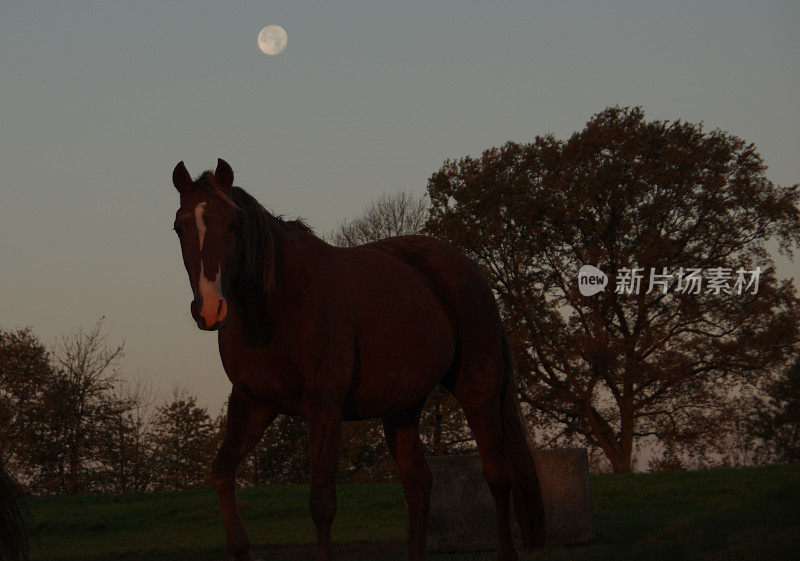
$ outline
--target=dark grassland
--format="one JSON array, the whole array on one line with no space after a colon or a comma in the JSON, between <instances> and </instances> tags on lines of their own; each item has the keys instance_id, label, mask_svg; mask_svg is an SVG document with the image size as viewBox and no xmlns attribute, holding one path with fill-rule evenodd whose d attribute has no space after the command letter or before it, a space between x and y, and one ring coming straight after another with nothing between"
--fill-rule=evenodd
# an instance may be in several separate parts
<instances>
[{"instance_id":1,"label":"dark grassland","mask_svg":"<svg viewBox=\"0 0 800 561\"><path fill-rule=\"evenodd\" d=\"M592 476L593 497L597 539L589 545L551 549L530 559L555 560L666 560L800 559L800 465L778 465L753 468L646 474L605 474ZM33 532L33 559L83 561L189 561L220 561L226 558L223 533L215 496L211 490L115 496L77 496L29 499ZM403 560L404 526L403 497L399 486L391 484L354 485L339 485L339 508L334 527L335 558L339 561ZM308 510L307 485L253 487L239 492L244 518L256 551L266 560L314 559L314 530ZM493 552L470 554L431 554L431 561L493 561Z\"/></svg>"}]
</instances>

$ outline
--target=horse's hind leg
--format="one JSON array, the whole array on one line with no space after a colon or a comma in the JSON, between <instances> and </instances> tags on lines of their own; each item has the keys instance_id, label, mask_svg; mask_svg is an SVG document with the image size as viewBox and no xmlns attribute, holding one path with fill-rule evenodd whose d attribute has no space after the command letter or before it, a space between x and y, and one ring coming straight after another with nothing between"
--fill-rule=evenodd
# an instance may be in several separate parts
<instances>
[{"instance_id":1,"label":"horse's hind leg","mask_svg":"<svg viewBox=\"0 0 800 561\"><path fill-rule=\"evenodd\" d=\"M317 532L318 561L331 561L331 528L337 507L336 488L336 472L341 433L341 410L321 405L314 408L314 415L307 419L308 427L312 469L310 503L311 512Z\"/></svg>"},{"instance_id":2,"label":"horse's hind leg","mask_svg":"<svg viewBox=\"0 0 800 561\"><path fill-rule=\"evenodd\" d=\"M477 444L483 467L483 474L487 482L495 503L497 517L498 551L498 561L514 561L518 559L511 533L509 512L511 483L503 457L503 437L501 407L501 376L499 372L494 377L485 373L476 374L474 378L463 368L453 388L448 387L458 398Z\"/></svg>"},{"instance_id":3,"label":"horse's hind leg","mask_svg":"<svg viewBox=\"0 0 800 561\"><path fill-rule=\"evenodd\" d=\"M420 408L415 408L401 414L386 418L383 423L388 447L397 465L405 496L408 549L407 557L408 561L423 561L426 555L427 525L432 480L430 471L423 456L418 427Z\"/></svg>"},{"instance_id":4,"label":"horse's hind leg","mask_svg":"<svg viewBox=\"0 0 800 561\"><path fill-rule=\"evenodd\" d=\"M224 524L226 531L228 548L238 561L253 561L249 548L249 542L237 507L235 495L235 474L236 468L243 458L253 449L260 439L265 429L276 416L273 411L241 394L234 389L229 399L225 438L212 465L211 474L218 496Z\"/></svg>"}]
</instances>

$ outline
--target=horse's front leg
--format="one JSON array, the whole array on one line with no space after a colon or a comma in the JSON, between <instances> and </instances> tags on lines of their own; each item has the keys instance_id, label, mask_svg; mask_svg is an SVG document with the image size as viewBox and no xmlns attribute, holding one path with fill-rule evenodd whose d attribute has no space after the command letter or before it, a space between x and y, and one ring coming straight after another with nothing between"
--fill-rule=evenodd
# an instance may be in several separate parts
<instances>
[{"instance_id":1,"label":"horse's front leg","mask_svg":"<svg viewBox=\"0 0 800 561\"><path fill-rule=\"evenodd\" d=\"M276 415L272 409L240 392L234 387L229 399L226 430L223 442L212 465L212 477L219 499L223 521L226 531L228 548L238 561L254 561L249 548L249 542L237 507L235 495L235 472L238 465L257 444L266 428Z\"/></svg>"},{"instance_id":2,"label":"horse's front leg","mask_svg":"<svg viewBox=\"0 0 800 561\"><path fill-rule=\"evenodd\" d=\"M336 510L336 476L341 428L341 410L334 409L329 407L316 410L308 421L312 471L310 502L311 514L316 526L318 547L318 561L331 561L331 527Z\"/></svg>"}]
</instances>

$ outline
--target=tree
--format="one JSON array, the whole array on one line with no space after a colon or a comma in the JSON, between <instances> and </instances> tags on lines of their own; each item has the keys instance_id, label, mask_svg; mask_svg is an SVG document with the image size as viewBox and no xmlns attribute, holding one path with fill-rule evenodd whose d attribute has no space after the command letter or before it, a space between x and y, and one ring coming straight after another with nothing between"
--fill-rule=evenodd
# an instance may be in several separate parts
<instances>
[{"instance_id":1,"label":"tree","mask_svg":"<svg viewBox=\"0 0 800 561\"><path fill-rule=\"evenodd\" d=\"M42 399L43 408L46 413L39 420L37 449L39 454L38 462L40 467L39 482L43 492L76 493L102 490L97 488L97 475L102 469L100 458L109 439L109 421L124 412L128 405L114 399L114 387L119 381L116 368L124 355L124 344L109 347L102 332L104 318L101 317L90 331L79 329L71 334L61 336L56 342L52 355L54 375Z\"/></svg>"},{"instance_id":2,"label":"tree","mask_svg":"<svg viewBox=\"0 0 800 561\"><path fill-rule=\"evenodd\" d=\"M306 483L310 480L311 468L307 428L301 418L281 415L276 418L266 430L261 442L243 462L239 469L238 478L244 485L252 485L272 483L284 484L293 483Z\"/></svg>"},{"instance_id":3,"label":"tree","mask_svg":"<svg viewBox=\"0 0 800 561\"><path fill-rule=\"evenodd\" d=\"M13 472L28 471L35 461L34 456L36 442L34 427L36 419L42 415L42 397L53 377L53 372L50 362L50 357L45 347L33 334L30 328L13 331L0 330L0 464L6 466Z\"/></svg>"},{"instance_id":4,"label":"tree","mask_svg":"<svg viewBox=\"0 0 800 561\"><path fill-rule=\"evenodd\" d=\"M360 483L382 481L394 479L396 475L395 466L385 441L381 422L374 420L362 420L343 424L342 431L339 458L339 468L338 477L340 481L351 481Z\"/></svg>"},{"instance_id":5,"label":"tree","mask_svg":"<svg viewBox=\"0 0 800 561\"><path fill-rule=\"evenodd\" d=\"M658 446L652 448L650 452L662 452L661 457L655 457L649 462L652 470L683 469L705 469L717 465L738 467L763 464L774 461L775 455L763 438L759 436L757 428L758 413L763 399L763 389L759 386L766 385L772 378L772 373L765 373L757 383L737 383L729 388L724 398L719 399L698 419L699 425L695 425L694 431L703 438L681 438L684 433L678 432L677 437L667 434L661 438Z\"/></svg>"},{"instance_id":6,"label":"tree","mask_svg":"<svg viewBox=\"0 0 800 561\"><path fill-rule=\"evenodd\" d=\"M204 487L209 483L208 470L218 447L220 427L212 420L206 409L197 405L197 397L185 390L175 389L170 400L157 408L153 422L154 486L159 490L186 489Z\"/></svg>"},{"instance_id":7,"label":"tree","mask_svg":"<svg viewBox=\"0 0 800 561\"><path fill-rule=\"evenodd\" d=\"M430 394L421 415L420 424L420 436L427 453L436 456L472 453L477 448L459 403L452 395L438 385Z\"/></svg>"},{"instance_id":8,"label":"tree","mask_svg":"<svg viewBox=\"0 0 800 561\"><path fill-rule=\"evenodd\" d=\"M359 216L342 222L335 231L327 236L331 243L344 247L350 247L367 243L389 237L412 234L420 234L425 224L428 216L426 200L404 192L389 194L384 192L379 198L365 208Z\"/></svg>"},{"instance_id":9,"label":"tree","mask_svg":"<svg viewBox=\"0 0 800 561\"><path fill-rule=\"evenodd\" d=\"M447 161L428 181L431 214L428 231L459 246L484 267L496 291L524 381L524 396L539 423L547 423L566 438L583 437L588 444L601 448L615 471L630 471L637 441L644 438L686 443L703 439L714 426L707 418L735 383L751 383L768 370L784 363L797 344L799 303L790 281L778 282L766 243L773 239L788 256L800 237L797 206L798 186L775 186L765 175L766 167L755 146L725 132L682 121L645 121L642 109L611 107L592 117L583 130L562 141L549 134L526 144L510 143L485 151L481 157ZM609 276L607 289L591 296L582 296L577 283L578 270L584 265L593 265ZM650 289L647 275L638 291L628 282L638 267L641 275L665 274L666 293L659 284ZM702 269L705 282L699 293L686 292L688 267ZM709 271L732 275L727 291L708 290ZM760 267L758 286L737 292L738 269L750 283Z\"/></svg>"},{"instance_id":10,"label":"tree","mask_svg":"<svg viewBox=\"0 0 800 561\"><path fill-rule=\"evenodd\" d=\"M798 359L775 380L768 384L765 394L766 399L759 409L758 419L755 424L757 434L770 444L777 459L786 462L795 462L800 461L800 359Z\"/></svg>"},{"instance_id":11,"label":"tree","mask_svg":"<svg viewBox=\"0 0 800 561\"><path fill-rule=\"evenodd\" d=\"M107 492L122 493L147 491L151 486L154 474L153 433L153 407L155 400L155 393L144 381L136 380L131 383L123 383L115 386L109 401L118 404L113 414L108 416L108 420L105 428L107 436L105 444L99 451L98 460L102 467L97 475L99 487Z\"/></svg>"},{"instance_id":12,"label":"tree","mask_svg":"<svg viewBox=\"0 0 800 561\"><path fill-rule=\"evenodd\" d=\"M147 448L142 435L134 436L135 424L144 420L136 415L139 395L122 390L115 368L123 355L123 346L108 347L102 334L102 317L89 332L79 330L58 339L52 353L48 353L29 328L12 332L0 331L0 460L6 463L32 493L121 491L130 490L122 480L130 479L131 474L122 474L118 468L139 461L141 452ZM138 451L122 445L121 432L138 443Z\"/></svg>"}]
</instances>

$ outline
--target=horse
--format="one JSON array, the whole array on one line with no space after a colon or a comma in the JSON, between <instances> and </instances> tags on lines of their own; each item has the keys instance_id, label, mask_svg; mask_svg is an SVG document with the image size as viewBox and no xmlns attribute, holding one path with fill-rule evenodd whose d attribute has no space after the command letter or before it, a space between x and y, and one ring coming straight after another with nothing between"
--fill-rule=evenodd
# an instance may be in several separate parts
<instances>
[{"instance_id":1,"label":"horse","mask_svg":"<svg viewBox=\"0 0 800 561\"><path fill-rule=\"evenodd\" d=\"M13 480L0 462L0 561L27 561L29 557L29 544L26 529L25 519L26 511L19 501L17 488Z\"/></svg>"},{"instance_id":2,"label":"horse","mask_svg":"<svg viewBox=\"0 0 800 561\"><path fill-rule=\"evenodd\" d=\"M464 411L475 440L497 512L498 561L518 559L512 538L509 509L511 495L520 524L522 544L527 552L545 547L544 514L537 473L515 386L513 359L492 290L479 267L443 241L427 236L399 236L352 248L333 247L321 239L301 220L286 220L270 213L244 189L235 185L232 167L220 157L214 171L205 171L194 181L182 161L174 167L172 179L180 200L174 224L193 295L189 311L200 330L217 331L221 363L232 385L228 402L225 437L211 465L211 479L217 492L229 550L238 561L254 560L234 495L236 467L259 441L268 424L279 414L302 416L308 427L311 463L310 512L316 528L318 561L331 560L331 526L336 510L336 471L342 421L381 418L387 445L396 463L406 502L407 559L424 561L432 475L423 457L418 428L420 413L429 393L439 384L455 395Z\"/></svg>"}]
</instances>

